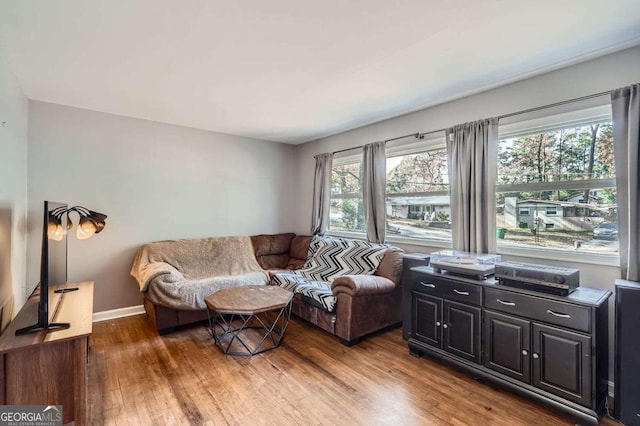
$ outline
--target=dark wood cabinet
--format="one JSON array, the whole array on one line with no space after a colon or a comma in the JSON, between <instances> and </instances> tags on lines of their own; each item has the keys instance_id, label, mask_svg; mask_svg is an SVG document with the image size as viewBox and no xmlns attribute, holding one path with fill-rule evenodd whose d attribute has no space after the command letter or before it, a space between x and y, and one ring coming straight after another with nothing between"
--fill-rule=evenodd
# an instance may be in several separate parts
<instances>
[{"instance_id":1,"label":"dark wood cabinet","mask_svg":"<svg viewBox=\"0 0 640 426\"><path fill-rule=\"evenodd\" d=\"M532 363L532 382L536 387L586 406L590 405L591 399L591 360L592 350L591 337L554 327L534 323L532 328L533 332Z\"/></svg>"},{"instance_id":2,"label":"dark wood cabinet","mask_svg":"<svg viewBox=\"0 0 640 426\"><path fill-rule=\"evenodd\" d=\"M589 405L591 385L591 337L552 326L543 325L526 320L485 310L485 366L493 370L543 389L551 393L584 405Z\"/></svg>"},{"instance_id":3,"label":"dark wood cabinet","mask_svg":"<svg viewBox=\"0 0 640 426\"><path fill-rule=\"evenodd\" d=\"M411 268L419 266L424 266L428 265L430 257L428 254L418 253L405 253L403 257L403 270L402 274L403 292L403 313L402 317L403 323L403 339L409 339L413 325L412 320L413 302L411 284Z\"/></svg>"},{"instance_id":4,"label":"dark wood cabinet","mask_svg":"<svg viewBox=\"0 0 640 426\"><path fill-rule=\"evenodd\" d=\"M481 308L468 306L418 292L414 292L413 300L412 327L412 338L434 347L439 348L466 359L479 363L481 358L480 347L480 326Z\"/></svg>"},{"instance_id":5,"label":"dark wood cabinet","mask_svg":"<svg viewBox=\"0 0 640 426\"><path fill-rule=\"evenodd\" d=\"M480 307L457 302L461 300L479 305L481 298L479 289L461 284L453 286L432 277L412 282L412 289L411 338L433 347L443 350L460 357L477 363L481 363L481 311Z\"/></svg>"},{"instance_id":6,"label":"dark wood cabinet","mask_svg":"<svg viewBox=\"0 0 640 426\"><path fill-rule=\"evenodd\" d=\"M462 358L478 363L480 363L481 358L480 345L481 338L480 334L481 324L480 326L481 311L479 307L467 306L460 303L449 301L444 301L443 308L443 349Z\"/></svg>"},{"instance_id":7,"label":"dark wood cabinet","mask_svg":"<svg viewBox=\"0 0 640 426\"><path fill-rule=\"evenodd\" d=\"M610 291L580 287L569 296L557 296L498 285L493 279L479 281L446 273L436 273L429 267L414 267L409 275L412 294L409 348L412 355L427 354L450 362L478 377L496 382L506 388L529 396L575 415L585 421L597 424L598 416L603 410L607 393L608 351L608 299L611 295Z\"/></svg>"},{"instance_id":8,"label":"dark wood cabinet","mask_svg":"<svg viewBox=\"0 0 640 426\"><path fill-rule=\"evenodd\" d=\"M439 298L426 295L415 292L413 299L413 337L421 341L439 348L442 347L442 339L441 328L443 300Z\"/></svg>"},{"instance_id":9,"label":"dark wood cabinet","mask_svg":"<svg viewBox=\"0 0 640 426\"><path fill-rule=\"evenodd\" d=\"M531 322L511 316L485 310L484 315L484 365L491 369L529 384L531 375L530 360L530 334Z\"/></svg>"}]
</instances>

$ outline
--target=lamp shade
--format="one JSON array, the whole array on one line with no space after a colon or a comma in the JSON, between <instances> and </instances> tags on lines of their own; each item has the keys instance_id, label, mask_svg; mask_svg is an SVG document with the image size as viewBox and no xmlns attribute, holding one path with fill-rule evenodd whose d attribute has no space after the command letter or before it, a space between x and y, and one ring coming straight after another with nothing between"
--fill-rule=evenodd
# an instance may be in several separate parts
<instances>
[{"instance_id":1,"label":"lamp shade","mask_svg":"<svg viewBox=\"0 0 640 426\"><path fill-rule=\"evenodd\" d=\"M93 235L100 232L104 229L107 216L101 213L93 211L81 206L75 206L70 208L58 211L54 211L50 216L47 233L49 238L59 241L63 238L64 234L73 227L73 223L70 217L70 212L78 213L79 219L76 231L76 237L81 240L88 239ZM61 220L64 214L66 214L66 230Z\"/></svg>"},{"instance_id":2,"label":"lamp shade","mask_svg":"<svg viewBox=\"0 0 640 426\"><path fill-rule=\"evenodd\" d=\"M80 221L77 227L76 233L76 237L81 240L87 239L97 232L97 227L95 223L88 217L81 217Z\"/></svg>"},{"instance_id":3,"label":"lamp shade","mask_svg":"<svg viewBox=\"0 0 640 426\"><path fill-rule=\"evenodd\" d=\"M49 217L48 223L47 234L48 238L57 241L61 241L63 238L66 232L61 223L60 217L52 214Z\"/></svg>"}]
</instances>

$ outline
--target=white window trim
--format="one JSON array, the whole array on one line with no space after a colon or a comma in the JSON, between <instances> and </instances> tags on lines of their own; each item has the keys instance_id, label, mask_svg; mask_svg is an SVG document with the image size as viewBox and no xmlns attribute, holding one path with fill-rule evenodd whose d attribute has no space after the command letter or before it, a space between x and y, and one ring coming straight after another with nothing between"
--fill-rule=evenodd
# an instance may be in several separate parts
<instances>
[{"instance_id":1,"label":"white window trim","mask_svg":"<svg viewBox=\"0 0 640 426\"><path fill-rule=\"evenodd\" d=\"M497 250L497 254L510 256L514 256L537 259L550 260L560 260L573 262L577 263L594 264L606 266L613 266L620 267L620 262L619 255L615 254L596 253L580 251L565 250L561 250L549 248L533 248L508 246L498 243Z\"/></svg>"},{"instance_id":2,"label":"white window trim","mask_svg":"<svg viewBox=\"0 0 640 426\"><path fill-rule=\"evenodd\" d=\"M399 244L426 247L445 248L452 249L452 241L444 241L432 239L420 238L413 238L404 236L392 235L387 234L386 238L385 243Z\"/></svg>"},{"instance_id":3,"label":"white window trim","mask_svg":"<svg viewBox=\"0 0 640 426\"><path fill-rule=\"evenodd\" d=\"M602 98L606 103L598 106L585 108L576 108L578 105L571 105L576 109L566 112L559 112L554 113L552 109L547 110L515 117L511 119L501 120L499 127L499 139L509 139L532 134L559 130L565 128L578 127L589 124L606 123L612 121L612 113L609 99Z\"/></svg>"},{"instance_id":4,"label":"white window trim","mask_svg":"<svg viewBox=\"0 0 640 426\"><path fill-rule=\"evenodd\" d=\"M573 104L573 110L553 113L553 109L542 111L513 118L499 124L499 140L510 139L536 133L559 130L565 128L576 127L589 124L608 123L612 121L611 105L608 98L589 100L598 105L580 108ZM506 246L497 241L497 253L500 254L551 260L561 259L573 262L611 266L620 266L619 254L596 253L536 247L518 247ZM616 178L607 179L587 179L583 180L509 184L496 185L495 193L515 192L551 191L561 189L597 189L616 188Z\"/></svg>"},{"instance_id":5,"label":"white window trim","mask_svg":"<svg viewBox=\"0 0 640 426\"><path fill-rule=\"evenodd\" d=\"M501 184L496 186L496 193L513 192L534 192L545 191L568 190L603 189L612 188L616 188L616 178L608 178L606 179L591 179L567 181L539 182L531 183Z\"/></svg>"},{"instance_id":6,"label":"white window trim","mask_svg":"<svg viewBox=\"0 0 640 426\"><path fill-rule=\"evenodd\" d=\"M438 150L446 148L444 133L442 136L410 143L396 144L388 143L385 150L386 158L391 158L400 156L416 154L431 151Z\"/></svg>"},{"instance_id":7,"label":"white window trim","mask_svg":"<svg viewBox=\"0 0 640 426\"><path fill-rule=\"evenodd\" d=\"M327 230L326 235L337 237L349 238L354 239L366 240L366 233L362 232L349 231L337 230Z\"/></svg>"},{"instance_id":8,"label":"white window trim","mask_svg":"<svg viewBox=\"0 0 640 426\"><path fill-rule=\"evenodd\" d=\"M361 153L357 154L353 154L344 156L333 160L332 165L332 174L333 172L333 168L337 166L342 166L352 164L361 163L362 157ZM329 223L329 229L327 230L327 234L349 238L361 239L363 234L366 240L366 234L353 231L331 230L331 223ZM362 192L353 193L333 194L330 195L330 200L359 200L363 198ZM343 234L345 235L338 235Z\"/></svg>"}]
</instances>

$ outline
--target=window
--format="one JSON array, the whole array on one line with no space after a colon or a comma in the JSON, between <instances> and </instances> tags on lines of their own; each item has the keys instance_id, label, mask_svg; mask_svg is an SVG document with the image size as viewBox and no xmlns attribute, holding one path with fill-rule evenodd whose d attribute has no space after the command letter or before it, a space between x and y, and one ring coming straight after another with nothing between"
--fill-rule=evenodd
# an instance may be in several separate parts
<instances>
[{"instance_id":1,"label":"window","mask_svg":"<svg viewBox=\"0 0 640 426\"><path fill-rule=\"evenodd\" d=\"M411 146L387 147L387 199L386 203L387 217L387 236L394 236L447 242L451 241L450 203L446 151L443 145L443 138L416 144Z\"/></svg>"},{"instance_id":2,"label":"window","mask_svg":"<svg viewBox=\"0 0 640 426\"><path fill-rule=\"evenodd\" d=\"M330 221L329 226L329 230L338 231L365 232L363 198L362 200L361 171L361 161L360 156L352 156L345 159L335 159L333 163L331 181Z\"/></svg>"},{"instance_id":3,"label":"window","mask_svg":"<svg viewBox=\"0 0 640 426\"><path fill-rule=\"evenodd\" d=\"M595 108L581 120L573 120L564 125L558 122L546 127L540 125L540 120L536 120L536 126L518 131L510 131L509 126L501 126L498 158L497 213L496 227L507 229L499 234L498 247L522 247L543 249L578 250L584 252L618 254L617 235L607 240L598 239L593 230L605 223L617 223L617 212L612 127L610 112L602 108ZM594 116L593 110L603 112Z\"/></svg>"},{"instance_id":4,"label":"window","mask_svg":"<svg viewBox=\"0 0 640 426\"><path fill-rule=\"evenodd\" d=\"M443 134L412 144L388 145L386 150L387 188L386 210L387 214L387 237L399 237L450 242L451 235L449 188ZM333 160L329 231L366 233L362 195L361 162L361 153Z\"/></svg>"}]
</instances>

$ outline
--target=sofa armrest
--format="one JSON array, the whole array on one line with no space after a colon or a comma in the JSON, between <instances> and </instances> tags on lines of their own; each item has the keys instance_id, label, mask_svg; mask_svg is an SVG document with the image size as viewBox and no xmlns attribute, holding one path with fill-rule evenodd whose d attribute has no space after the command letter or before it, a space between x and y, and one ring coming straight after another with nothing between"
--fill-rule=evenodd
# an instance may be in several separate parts
<instances>
[{"instance_id":1,"label":"sofa armrest","mask_svg":"<svg viewBox=\"0 0 640 426\"><path fill-rule=\"evenodd\" d=\"M358 296L389 293L393 291L396 287L395 283L389 279L381 276L371 275L347 275L337 278L331 283L332 292L336 295L343 293L353 296Z\"/></svg>"},{"instance_id":2,"label":"sofa armrest","mask_svg":"<svg viewBox=\"0 0 640 426\"><path fill-rule=\"evenodd\" d=\"M151 262L141 267L132 269L131 274L136 280L138 282L141 292L145 292L147 289L150 282L159 277L162 277L162 281L169 282L179 282L184 280L185 278L182 273L173 266L164 262Z\"/></svg>"}]
</instances>

